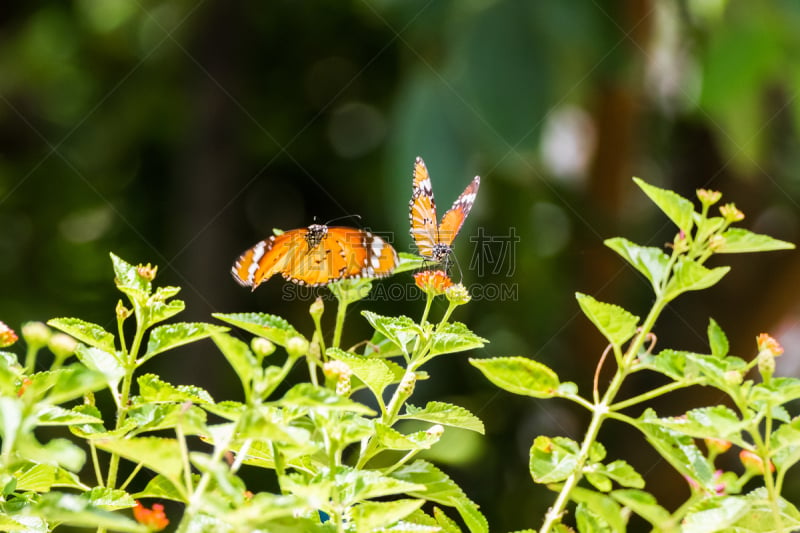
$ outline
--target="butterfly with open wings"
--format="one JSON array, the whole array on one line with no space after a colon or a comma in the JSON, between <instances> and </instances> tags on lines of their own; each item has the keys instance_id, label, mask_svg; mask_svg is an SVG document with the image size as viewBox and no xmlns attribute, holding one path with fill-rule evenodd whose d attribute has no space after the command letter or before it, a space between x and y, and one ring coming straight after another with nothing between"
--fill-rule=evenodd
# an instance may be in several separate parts
<instances>
[{"instance_id":1,"label":"butterfly with open wings","mask_svg":"<svg viewBox=\"0 0 800 533\"><path fill-rule=\"evenodd\" d=\"M343 279L364 277L373 278L385 277L391 274L398 262L398 256L393 247L378 236L366 230L348 227L330 227L319 224L313 224L306 228L293 229L264 239L241 254L232 268L232 275L239 284L253 289L279 272L287 280L301 285L314 286L326 285Z\"/></svg>"},{"instance_id":2,"label":"butterfly with open wings","mask_svg":"<svg viewBox=\"0 0 800 533\"><path fill-rule=\"evenodd\" d=\"M451 251L452 243L461 228L473 205L480 185L480 177L476 176L454 202L451 208L443 216L441 222L437 225L437 216L430 176L422 158L417 157L414 165L413 176L413 188L412 197L409 205L410 231L420 255L426 260L439 263L447 259Z\"/></svg>"}]
</instances>

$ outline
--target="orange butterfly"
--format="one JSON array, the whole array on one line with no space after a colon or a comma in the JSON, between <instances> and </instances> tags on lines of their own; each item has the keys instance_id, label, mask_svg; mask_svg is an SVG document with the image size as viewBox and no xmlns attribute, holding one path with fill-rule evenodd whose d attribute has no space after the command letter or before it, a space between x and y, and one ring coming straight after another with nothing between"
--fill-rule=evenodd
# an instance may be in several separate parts
<instances>
[{"instance_id":1,"label":"orange butterfly","mask_svg":"<svg viewBox=\"0 0 800 533\"><path fill-rule=\"evenodd\" d=\"M387 276L392 273L399 259L392 246L379 237L368 231L349 227L331 227L313 223L307 228L296 229L268 237L241 254L232 268L233 277L240 285L255 288L278 272L286 279L297 284L311 286L322 286L342 279L364 277L375 278Z\"/></svg>"},{"instance_id":2,"label":"orange butterfly","mask_svg":"<svg viewBox=\"0 0 800 533\"><path fill-rule=\"evenodd\" d=\"M437 225L437 215L430 177L424 161L418 156L415 162L413 174L413 192L409 206L410 210L409 215L411 228L410 232L421 256L426 259L438 263L447 258L451 251L451 244L462 226L474 203L480 183L480 177L476 176L454 202L450 210L445 213L440 224Z\"/></svg>"}]
</instances>

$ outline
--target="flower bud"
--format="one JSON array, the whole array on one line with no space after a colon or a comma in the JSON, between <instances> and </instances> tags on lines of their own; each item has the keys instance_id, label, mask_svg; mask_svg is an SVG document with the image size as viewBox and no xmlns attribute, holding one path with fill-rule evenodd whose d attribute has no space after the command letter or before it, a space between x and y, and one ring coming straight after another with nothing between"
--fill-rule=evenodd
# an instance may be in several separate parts
<instances>
[{"instance_id":1,"label":"flower bud","mask_svg":"<svg viewBox=\"0 0 800 533\"><path fill-rule=\"evenodd\" d=\"M759 352L768 351L773 357L777 357L783 354L784 350L780 343L775 339L766 333L760 333L756 339Z\"/></svg>"},{"instance_id":2,"label":"flower bud","mask_svg":"<svg viewBox=\"0 0 800 533\"><path fill-rule=\"evenodd\" d=\"M34 349L38 349L47 345L48 342L51 335L50 329L42 322L29 322L22 325L22 335L27 344Z\"/></svg>"},{"instance_id":3,"label":"flower bud","mask_svg":"<svg viewBox=\"0 0 800 533\"><path fill-rule=\"evenodd\" d=\"M311 305L309 309L310 314L315 321L319 320L323 314L324 310L324 303L321 297L317 297L315 301Z\"/></svg>"},{"instance_id":4,"label":"flower bud","mask_svg":"<svg viewBox=\"0 0 800 533\"><path fill-rule=\"evenodd\" d=\"M759 352L757 358L758 370L765 382L770 380L774 373L776 365L775 364L775 357L769 350Z\"/></svg>"},{"instance_id":5,"label":"flower bud","mask_svg":"<svg viewBox=\"0 0 800 533\"><path fill-rule=\"evenodd\" d=\"M404 375L401 381L398 386L400 393L407 398L412 394L414 390L417 377L414 372L408 371Z\"/></svg>"},{"instance_id":6,"label":"flower bud","mask_svg":"<svg viewBox=\"0 0 800 533\"><path fill-rule=\"evenodd\" d=\"M2 322L0 322L0 348L4 348L10 346L15 343L19 339L15 331Z\"/></svg>"},{"instance_id":7,"label":"flower bud","mask_svg":"<svg viewBox=\"0 0 800 533\"><path fill-rule=\"evenodd\" d=\"M115 310L116 315L119 320L123 321L128 318L132 314L132 310L125 307L122 300L118 300Z\"/></svg>"},{"instance_id":8,"label":"flower bud","mask_svg":"<svg viewBox=\"0 0 800 533\"><path fill-rule=\"evenodd\" d=\"M260 359L262 359L270 355L274 352L276 348L274 344L266 338L260 337L254 337L251 341L251 348L255 355Z\"/></svg>"},{"instance_id":9,"label":"flower bud","mask_svg":"<svg viewBox=\"0 0 800 533\"><path fill-rule=\"evenodd\" d=\"M720 207L720 212L725 220L729 223L736 222L743 220L745 216L733 203L729 203L724 205Z\"/></svg>"},{"instance_id":10,"label":"flower bud","mask_svg":"<svg viewBox=\"0 0 800 533\"><path fill-rule=\"evenodd\" d=\"M715 234L709 238L708 245L709 249L713 252L717 252L724 248L727 241L724 236L719 234Z\"/></svg>"},{"instance_id":11,"label":"flower bud","mask_svg":"<svg viewBox=\"0 0 800 533\"><path fill-rule=\"evenodd\" d=\"M50 338L48 344L49 349L55 355L56 359L62 361L72 355L75 351L78 344L76 340L70 336L63 333L54 333Z\"/></svg>"},{"instance_id":12,"label":"flower bud","mask_svg":"<svg viewBox=\"0 0 800 533\"><path fill-rule=\"evenodd\" d=\"M286 349L290 357L294 358L298 358L304 355L308 352L309 346L308 341L304 338L300 336L294 336L287 340Z\"/></svg>"},{"instance_id":13,"label":"flower bud","mask_svg":"<svg viewBox=\"0 0 800 533\"><path fill-rule=\"evenodd\" d=\"M445 292L446 297L451 304L458 305L462 305L467 303L471 300L471 296L466 288L460 282L448 288Z\"/></svg>"},{"instance_id":14,"label":"flower bud","mask_svg":"<svg viewBox=\"0 0 800 533\"><path fill-rule=\"evenodd\" d=\"M431 437L437 438L441 437L444 432L444 428L441 424L436 424L432 426L427 430L426 429L426 434Z\"/></svg>"},{"instance_id":15,"label":"flower bud","mask_svg":"<svg viewBox=\"0 0 800 533\"><path fill-rule=\"evenodd\" d=\"M734 370L730 370L725 372L723 376L726 383L733 385L737 385L742 383L743 379L743 374L739 371Z\"/></svg>"},{"instance_id":16,"label":"flower bud","mask_svg":"<svg viewBox=\"0 0 800 533\"><path fill-rule=\"evenodd\" d=\"M719 454L723 453L728 450L731 446L731 442L722 439L712 438L705 438L704 441L709 451L715 454Z\"/></svg>"},{"instance_id":17,"label":"flower bud","mask_svg":"<svg viewBox=\"0 0 800 533\"><path fill-rule=\"evenodd\" d=\"M745 468L748 471L761 474L765 474L764 464L762 458L755 453L748 450L741 450L739 457L742 464ZM769 461L769 471L774 472L775 468L773 463Z\"/></svg>"},{"instance_id":18,"label":"flower bud","mask_svg":"<svg viewBox=\"0 0 800 533\"><path fill-rule=\"evenodd\" d=\"M150 263L145 264L147 265L137 265L136 270L138 275L146 280L151 281L156 277L157 269L157 265L152 267Z\"/></svg>"},{"instance_id":19,"label":"flower bud","mask_svg":"<svg viewBox=\"0 0 800 533\"><path fill-rule=\"evenodd\" d=\"M323 373L327 379L334 380L338 380L341 375L345 375L350 376L352 372L349 366L345 362L337 360L330 360L323 364Z\"/></svg>"},{"instance_id":20,"label":"flower bud","mask_svg":"<svg viewBox=\"0 0 800 533\"><path fill-rule=\"evenodd\" d=\"M714 191L705 189L697 189L697 195L699 199L703 205L708 206L712 205L718 202L722 198L722 193L718 191Z\"/></svg>"}]
</instances>

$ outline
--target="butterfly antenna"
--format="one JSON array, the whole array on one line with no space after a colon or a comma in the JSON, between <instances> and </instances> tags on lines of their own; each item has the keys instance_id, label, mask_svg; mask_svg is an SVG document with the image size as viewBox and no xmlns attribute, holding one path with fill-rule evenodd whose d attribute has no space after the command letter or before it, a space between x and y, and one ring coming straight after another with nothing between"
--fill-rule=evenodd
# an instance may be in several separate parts
<instances>
[{"instance_id":1,"label":"butterfly antenna","mask_svg":"<svg viewBox=\"0 0 800 533\"><path fill-rule=\"evenodd\" d=\"M453 252L450 252L447 256L445 260L445 270L449 273L451 265L451 257L452 259L452 265L454 265L458 271L459 283L463 281L463 272L461 268L460 264L457 258Z\"/></svg>"},{"instance_id":2,"label":"butterfly antenna","mask_svg":"<svg viewBox=\"0 0 800 533\"><path fill-rule=\"evenodd\" d=\"M357 214L348 214L350 215L345 215L328 220L325 224L326 226L332 224L330 223L349 218L354 218L358 220L360 223L361 217L361 216Z\"/></svg>"}]
</instances>

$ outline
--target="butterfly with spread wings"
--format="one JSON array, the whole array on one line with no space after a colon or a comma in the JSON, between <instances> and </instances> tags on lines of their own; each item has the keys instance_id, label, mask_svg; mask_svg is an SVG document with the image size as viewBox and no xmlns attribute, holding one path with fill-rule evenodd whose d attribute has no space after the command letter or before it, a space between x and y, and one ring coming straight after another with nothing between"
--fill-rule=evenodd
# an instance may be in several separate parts
<instances>
[{"instance_id":1,"label":"butterfly with spread wings","mask_svg":"<svg viewBox=\"0 0 800 533\"><path fill-rule=\"evenodd\" d=\"M239 284L254 289L260 284L278 273L291 282L308 286L320 286L348 278L378 278L390 275L398 263L398 256L393 247L378 236L366 230L347 227L331 227L313 223L307 228L293 229L264 239L241 254L232 268L232 275Z\"/></svg>"},{"instance_id":2,"label":"butterfly with spread wings","mask_svg":"<svg viewBox=\"0 0 800 533\"><path fill-rule=\"evenodd\" d=\"M473 205L480 185L480 177L476 176L454 202L451 208L443 216L441 222L437 226L437 216L430 176L422 158L417 157L414 165L412 198L409 205L410 231L420 255L427 260L439 263L445 260L451 252L452 243L461 228Z\"/></svg>"}]
</instances>

